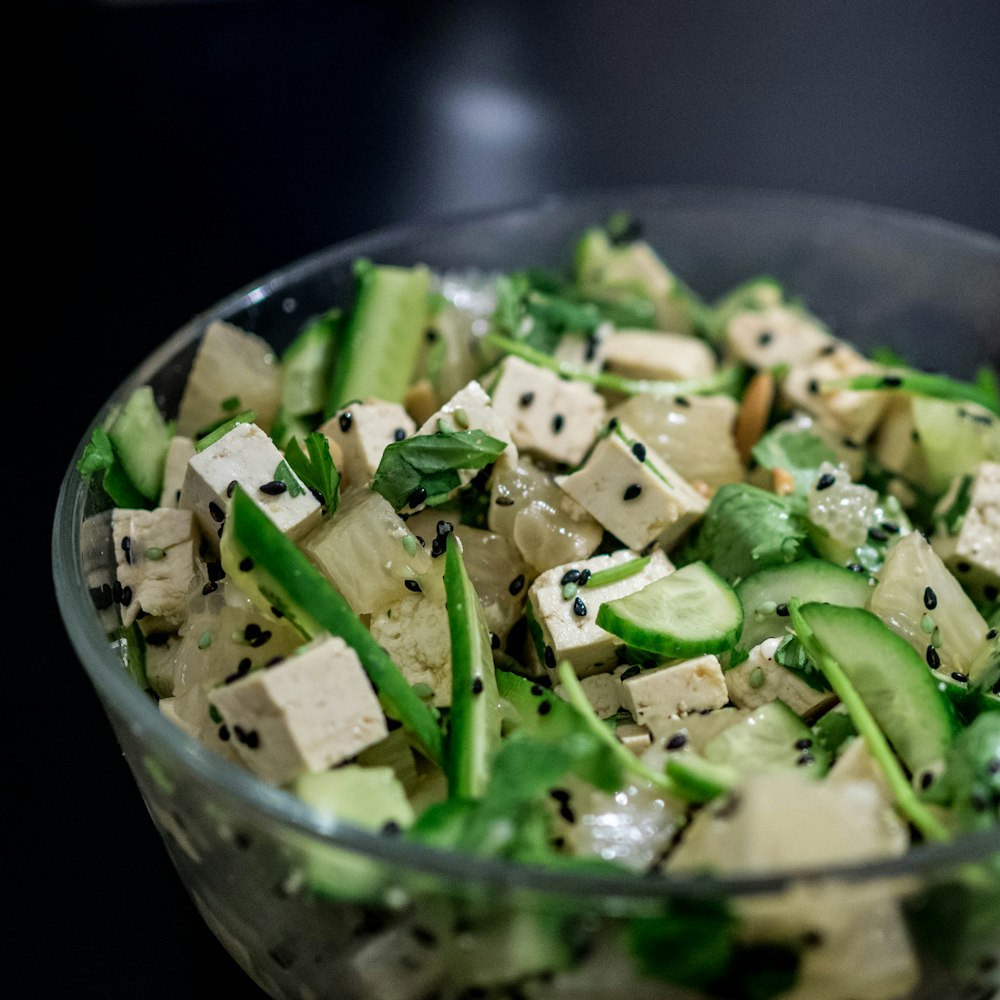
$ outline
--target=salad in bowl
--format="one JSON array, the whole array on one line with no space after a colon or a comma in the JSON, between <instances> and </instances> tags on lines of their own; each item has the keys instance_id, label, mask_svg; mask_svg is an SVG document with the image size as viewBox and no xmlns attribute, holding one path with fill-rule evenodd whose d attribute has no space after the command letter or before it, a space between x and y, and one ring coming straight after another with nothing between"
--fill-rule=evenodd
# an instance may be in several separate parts
<instances>
[{"instance_id":1,"label":"salad in bowl","mask_svg":"<svg viewBox=\"0 0 1000 1000\"><path fill-rule=\"evenodd\" d=\"M795 240L767 228L803 226L792 201L732 197L714 210L753 215L759 229L709 282L712 218L693 240L688 217L699 195L575 201L535 245L517 212L501 217L503 251L472 250L475 220L437 256L421 239L371 240L311 259L198 319L123 387L90 429L71 471L77 568L107 669L129 694L98 686L157 825L206 920L249 973L274 996L694 997L875 998L990 994L1000 958L1000 405L995 364L963 330L969 362L939 373L899 341L878 341L879 316L853 330L855 315L892 300L890 267L877 290L823 283ZM861 230L871 210L806 202L805 209ZM836 317L837 294L857 299Z\"/></svg>"}]
</instances>

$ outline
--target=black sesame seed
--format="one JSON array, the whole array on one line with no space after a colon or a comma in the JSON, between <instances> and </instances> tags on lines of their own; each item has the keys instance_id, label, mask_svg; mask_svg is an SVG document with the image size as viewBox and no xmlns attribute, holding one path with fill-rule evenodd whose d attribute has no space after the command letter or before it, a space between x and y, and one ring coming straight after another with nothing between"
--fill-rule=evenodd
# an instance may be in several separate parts
<instances>
[{"instance_id":1,"label":"black sesame seed","mask_svg":"<svg viewBox=\"0 0 1000 1000\"><path fill-rule=\"evenodd\" d=\"M274 617L280 619L284 617L284 613L277 607L271 604L270 611Z\"/></svg>"},{"instance_id":2,"label":"black sesame seed","mask_svg":"<svg viewBox=\"0 0 1000 1000\"><path fill-rule=\"evenodd\" d=\"M421 486L411 492L407 499L408 506L412 508L418 507L420 505L427 499L427 490Z\"/></svg>"},{"instance_id":3,"label":"black sesame seed","mask_svg":"<svg viewBox=\"0 0 1000 1000\"><path fill-rule=\"evenodd\" d=\"M245 737L242 742L250 749L257 749L260 744L260 739L257 730L253 730L245 734Z\"/></svg>"},{"instance_id":4,"label":"black sesame seed","mask_svg":"<svg viewBox=\"0 0 1000 1000\"><path fill-rule=\"evenodd\" d=\"M991 602L997 600L998 594L998 589L995 585L989 584L984 586L984 596L986 600Z\"/></svg>"},{"instance_id":5,"label":"black sesame seed","mask_svg":"<svg viewBox=\"0 0 1000 1000\"><path fill-rule=\"evenodd\" d=\"M671 751L683 748L688 743L688 736L683 732L679 732L672 735L667 741L665 745L666 749Z\"/></svg>"},{"instance_id":6,"label":"black sesame seed","mask_svg":"<svg viewBox=\"0 0 1000 1000\"><path fill-rule=\"evenodd\" d=\"M351 428L353 421L353 415L349 410L340 415L338 421L340 429L343 433L347 433Z\"/></svg>"},{"instance_id":7,"label":"black sesame seed","mask_svg":"<svg viewBox=\"0 0 1000 1000\"><path fill-rule=\"evenodd\" d=\"M632 483L626 488L623 494L623 500L628 501L635 499L641 494L642 490L641 485Z\"/></svg>"},{"instance_id":8,"label":"black sesame seed","mask_svg":"<svg viewBox=\"0 0 1000 1000\"><path fill-rule=\"evenodd\" d=\"M890 534L897 534L901 531L900 527L897 523L889 521L882 521L882 529Z\"/></svg>"},{"instance_id":9,"label":"black sesame seed","mask_svg":"<svg viewBox=\"0 0 1000 1000\"><path fill-rule=\"evenodd\" d=\"M570 569L561 577L560 584L564 586L569 583L574 583L578 581L581 574L578 569Z\"/></svg>"},{"instance_id":10,"label":"black sesame seed","mask_svg":"<svg viewBox=\"0 0 1000 1000\"><path fill-rule=\"evenodd\" d=\"M544 651L544 661L546 666L550 669L554 669L556 665L556 660L554 652L551 646L546 645Z\"/></svg>"},{"instance_id":11,"label":"black sesame seed","mask_svg":"<svg viewBox=\"0 0 1000 1000\"><path fill-rule=\"evenodd\" d=\"M218 523L220 523L225 520L225 515L221 508L213 501L209 501L208 508L211 518Z\"/></svg>"},{"instance_id":12,"label":"black sesame seed","mask_svg":"<svg viewBox=\"0 0 1000 1000\"><path fill-rule=\"evenodd\" d=\"M210 580L203 586L202 590L202 594L206 596L214 592L218 589L218 583L214 581Z\"/></svg>"},{"instance_id":13,"label":"black sesame seed","mask_svg":"<svg viewBox=\"0 0 1000 1000\"><path fill-rule=\"evenodd\" d=\"M223 535L224 529L224 525L220 525L217 532L218 537L221 539Z\"/></svg>"},{"instance_id":14,"label":"black sesame seed","mask_svg":"<svg viewBox=\"0 0 1000 1000\"><path fill-rule=\"evenodd\" d=\"M569 824L574 824L576 820L575 812L565 803L560 806L559 812L560 816Z\"/></svg>"},{"instance_id":15,"label":"black sesame seed","mask_svg":"<svg viewBox=\"0 0 1000 1000\"><path fill-rule=\"evenodd\" d=\"M235 479L229 482L226 489L226 494L228 498L231 498L236 487L239 482Z\"/></svg>"},{"instance_id":16,"label":"black sesame seed","mask_svg":"<svg viewBox=\"0 0 1000 1000\"><path fill-rule=\"evenodd\" d=\"M641 668L638 664L633 664L620 674L619 680L624 681L629 679L637 675L641 672Z\"/></svg>"},{"instance_id":17,"label":"black sesame seed","mask_svg":"<svg viewBox=\"0 0 1000 1000\"><path fill-rule=\"evenodd\" d=\"M260 625L254 622L249 622L244 630L244 638L246 641L250 641L260 635L262 630Z\"/></svg>"},{"instance_id":18,"label":"black sesame seed","mask_svg":"<svg viewBox=\"0 0 1000 1000\"><path fill-rule=\"evenodd\" d=\"M960 671L953 671L951 674L952 679L960 683L967 683L969 679L967 674Z\"/></svg>"},{"instance_id":19,"label":"black sesame seed","mask_svg":"<svg viewBox=\"0 0 1000 1000\"><path fill-rule=\"evenodd\" d=\"M940 666L940 657L933 645L928 645L926 649L926 660L929 666L933 669L938 669Z\"/></svg>"},{"instance_id":20,"label":"black sesame seed","mask_svg":"<svg viewBox=\"0 0 1000 1000\"><path fill-rule=\"evenodd\" d=\"M219 581L225 577L225 572L220 562L218 561L209 561L206 566L209 580L214 581Z\"/></svg>"},{"instance_id":21,"label":"black sesame seed","mask_svg":"<svg viewBox=\"0 0 1000 1000\"><path fill-rule=\"evenodd\" d=\"M244 572L248 572L252 570L254 566L252 558L248 556L242 559L239 564L239 569Z\"/></svg>"},{"instance_id":22,"label":"black sesame seed","mask_svg":"<svg viewBox=\"0 0 1000 1000\"><path fill-rule=\"evenodd\" d=\"M404 587L412 592L417 593L421 593L421 588L418 581L411 579L404 580Z\"/></svg>"},{"instance_id":23,"label":"black sesame seed","mask_svg":"<svg viewBox=\"0 0 1000 1000\"><path fill-rule=\"evenodd\" d=\"M529 391L522 394L519 399L519 404L523 409L529 406L533 403L535 396L535 392Z\"/></svg>"},{"instance_id":24,"label":"black sesame seed","mask_svg":"<svg viewBox=\"0 0 1000 1000\"><path fill-rule=\"evenodd\" d=\"M846 568L853 572L858 573L865 573L866 571L864 566L858 563L849 563Z\"/></svg>"},{"instance_id":25,"label":"black sesame seed","mask_svg":"<svg viewBox=\"0 0 1000 1000\"><path fill-rule=\"evenodd\" d=\"M383 835L390 836L396 836L402 832L402 827L395 820L387 820L382 826L380 831Z\"/></svg>"},{"instance_id":26,"label":"black sesame seed","mask_svg":"<svg viewBox=\"0 0 1000 1000\"><path fill-rule=\"evenodd\" d=\"M228 726L223 724L218 730L218 735L219 739L225 742L229 740L231 735Z\"/></svg>"},{"instance_id":27,"label":"black sesame seed","mask_svg":"<svg viewBox=\"0 0 1000 1000\"><path fill-rule=\"evenodd\" d=\"M882 385L887 388L899 388L903 383L902 377L895 375L885 375L882 380Z\"/></svg>"},{"instance_id":28,"label":"black sesame seed","mask_svg":"<svg viewBox=\"0 0 1000 1000\"><path fill-rule=\"evenodd\" d=\"M477 676L472 680L471 690L473 695L481 695L484 689L484 684L482 678Z\"/></svg>"},{"instance_id":29,"label":"black sesame seed","mask_svg":"<svg viewBox=\"0 0 1000 1000\"><path fill-rule=\"evenodd\" d=\"M268 642L272 636L272 632L269 630L262 630L249 644L254 648L259 648Z\"/></svg>"},{"instance_id":30,"label":"black sesame seed","mask_svg":"<svg viewBox=\"0 0 1000 1000\"><path fill-rule=\"evenodd\" d=\"M880 528L873 527L868 529L868 537L871 541L881 543L887 542L889 537L887 533Z\"/></svg>"},{"instance_id":31,"label":"black sesame seed","mask_svg":"<svg viewBox=\"0 0 1000 1000\"><path fill-rule=\"evenodd\" d=\"M592 571L588 568L581 571L576 581L579 587L583 587L587 585L592 575Z\"/></svg>"},{"instance_id":32,"label":"black sesame seed","mask_svg":"<svg viewBox=\"0 0 1000 1000\"><path fill-rule=\"evenodd\" d=\"M505 507L514 505L515 501L513 498L505 495L501 495L497 497L495 502L497 506Z\"/></svg>"},{"instance_id":33,"label":"black sesame seed","mask_svg":"<svg viewBox=\"0 0 1000 1000\"><path fill-rule=\"evenodd\" d=\"M925 608L932 611L937 605L937 598L934 590L930 586L926 586L923 595L923 600Z\"/></svg>"},{"instance_id":34,"label":"black sesame seed","mask_svg":"<svg viewBox=\"0 0 1000 1000\"><path fill-rule=\"evenodd\" d=\"M964 561L959 561L956 566L957 571L964 574L970 572L971 566L968 562Z\"/></svg>"},{"instance_id":35,"label":"black sesame seed","mask_svg":"<svg viewBox=\"0 0 1000 1000\"><path fill-rule=\"evenodd\" d=\"M819 384L817 379L811 379L808 383L807 390L810 395L819 395Z\"/></svg>"},{"instance_id":36,"label":"black sesame seed","mask_svg":"<svg viewBox=\"0 0 1000 1000\"><path fill-rule=\"evenodd\" d=\"M551 425L553 433L557 434L561 432L565 424L565 417L561 414L556 414L552 419Z\"/></svg>"},{"instance_id":37,"label":"black sesame seed","mask_svg":"<svg viewBox=\"0 0 1000 1000\"><path fill-rule=\"evenodd\" d=\"M129 536L124 536L121 541L120 545L125 557L126 564L131 564L131 540Z\"/></svg>"},{"instance_id":38,"label":"black sesame seed","mask_svg":"<svg viewBox=\"0 0 1000 1000\"><path fill-rule=\"evenodd\" d=\"M769 331L766 330L759 333L757 339L758 346L764 347L771 343L773 339L773 334Z\"/></svg>"},{"instance_id":39,"label":"black sesame seed","mask_svg":"<svg viewBox=\"0 0 1000 1000\"><path fill-rule=\"evenodd\" d=\"M586 343L584 357L586 361L593 361L596 356L599 340L594 334L590 334L586 339Z\"/></svg>"},{"instance_id":40,"label":"black sesame seed","mask_svg":"<svg viewBox=\"0 0 1000 1000\"><path fill-rule=\"evenodd\" d=\"M860 449L864 446L858 442L848 437L842 437L842 445L849 449Z\"/></svg>"},{"instance_id":41,"label":"black sesame seed","mask_svg":"<svg viewBox=\"0 0 1000 1000\"><path fill-rule=\"evenodd\" d=\"M776 606L775 610L775 614L780 617L789 617L789 610L786 604L782 603Z\"/></svg>"},{"instance_id":42,"label":"black sesame seed","mask_svg":"<svg viewBox=\"0 0 1000 1000\"><path fill-rule=\"evenodd\" d=\"M406 432L404 428L400 427L394 430L393 435L393 441L398 442L403 441L406 437Z\"/></svg>"},{"instance_id":43,"label":"black sesame seed","mask_svg":"<svg viewBox=\"0 0 1000 1000\"><path fill-rule=\"evenodd\" d=\"M675 405L686 408L690 408L691 404L688 398L684 396L676 396L674 400Z\"/></svg>"},{"instance_id":44,"label":"black sesame seed","mask_svg":"<svg viewBox=\"0 0 1000 1000\"><path fill-rule=\"evenodd\" d=\"M923 791L930 787L934 780L934 774L930 771L924 771L921 775L919 781L920 787Z\"/></svg>"},{"instance_id":45,"label":"black sesame seed","mask_svg":"<svg viewBox=\"0 0 1000 1000\"><path fill-rule=\"evenodd\" d=\"M639 462L644 462L646 458L646 447L640 442L635 442L632 446L631 450L633 454Z\"/></svg>"},{"instance_id":46,"label":"black sesame seed","mask_svg":"<svg viewBox=\"0 0 1000 1000\"><path fill-rule=\"evenodd\" d=\"M619 421L617 417L612 417L609 421L607 425L607 430L611 432L615 431L619 425Z\"/></svg>"},{"instance_id":47,"label":"black sesame seed","mask_svg":"<svg viewBox=\"0 0 1000 1000\"><path fill-rule=\"evenodd\" d=\"M500 648L501 644L501 640L499 636L494 632L490 632L490 636L491 648L495 650Z\"/></svg>"},{"instance_id":48,"label":"black sesame seed","mask_svg":"<svg viewBox=\"0 0 1000 1000\"><path fill-rule=\"evenodd\" d=\"M262 493L273 496L279 495L287 491L287 484L280 480L272 480L261 485L259 488Z\"/></svg>"},{"instance_id":49,"label":"black sesame seed","mask_svg":"<svg viewBox=\"0 0 1000 1000\"><path fill-rule=\"evenodd\" d=\"M797 740L794 745L795 748L801 750L806 750L812 747L813 741L809 737L804 737Z\"/></svg>"},{"instance_id":50,"label":"black sesame seed","mask_svg":"<svg viewBox=\"0 0 1000 1000\"><path fill-rule=\"evenodd\" d=\"M131 605L133 598L132 588L127 585L122 588L121 603L126 606Z\"/></svg>"},{"instance_id":51,"label":"black sesame seed","mask_svg":"<svg viewBox=\"0 0 1000 1000\"><path fill-rule=\"evenodd\" d=\"M807 766L815 763L815 757L810 753L807 752L802 754L795 760L796 766Z\"/></svg>"},{"instance_id":52,"label":"black sesame seed","mask_svg":"<svg viewBox=\"0 0 1000 1000\"><path fill-rule=\"evenodd\" d=\"M508 587L509 593L513 596L515 596L521 592L525 584L525 578L523 574L518 574L510 583Z\"/></svg>"},{"instance_id":53,"label":"black sesame seed","mask_svg":"<svg viewBox=\"0 0 1000 1000\"><path fill-rule=\"evenodd\" d=\"M824 490L834 485L836 481L836 477L831 473L825 473L820 476L816 483L816 490Z\"/></svg>"},{"instance_id":54,"label":"black sesame seed","mask_svg":"<svg viewBox=\"0 0 1000 1000\"><path fill-rule=\"evenodd\" d=\"M536 683L531 686L530 690L531 694L537 697L542 696L545 692L545 688L541 685Z\"/></svg>"},{"instance_id":55,"label":"black sesame seed","mask_svg":"<svg viewBox=\"0 0 1000 1000\"><path fill-rule=\"evenodd\" d=\"M546 700L541 702L538 706L537 711L538 715L543 716L547 715L551 710L552 706L550 702Z\"/></svg>"},{"instance_id":56,"label":"black sesame seed","mask_svg":"<svg viewBox=\"0 0 1000 1000\"><path fill-rule=\"evenodd\" d=\"M115 580L112 586L112 594L113 602L117 604L122 604L123 589L119 580Z\"/></svg>"},{"instance_id":57,"label":"black sesame seed","mask_svg":"<svg viewBox=\"0 0 1000 1000\"><path fill-rule=\"evenodd\" d=\"M986 633L986 638L988 641L996 638L998 634L998 630L996 628L992 628Z\"/></svg>"},{"instance_id":58,"label":"black sesame seed","mask_svg":"<svg viewBox=\"0 0 1000 1000\"><path fill-rule=\"evenodd\" d=\"M573 602L573 610L574 614L580 617L585 617L587 614L587 607L584 601L578 595Z\"/></svg>"}]
</instances>

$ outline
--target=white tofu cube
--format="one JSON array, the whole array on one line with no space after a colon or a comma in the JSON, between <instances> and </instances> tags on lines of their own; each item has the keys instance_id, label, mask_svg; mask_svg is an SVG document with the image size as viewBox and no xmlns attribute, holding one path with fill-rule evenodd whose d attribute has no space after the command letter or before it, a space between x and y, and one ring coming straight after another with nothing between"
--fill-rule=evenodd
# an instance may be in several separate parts
<instances>
[{"instance_id":1,"label":"white tofu cube","mask_svg":"<svg viewBox=\"0 0 1000 1000\"><path fill-rule=\"evenodd\" d=\"M132 624L141 610L145 614L144 625L151 631L175 632L186 616L188 592L195 575L195 546L197 531L192 511L163 508L136 510L117 508L112 513L112 534L115 550L117 579L122 589L122 621L125 626Z\"/></svg>"},{"instance_id":2,"label":"white tofu cube","mask_svg":"<svg viewBox=\"0 0 1000 1000\"><path fill-rule=\"evenodd\" d=\"M631 714L637 723L648 726L654 733L668 720L684 713L721 708L727 704L729 696L721 666L716 656L707 654L677 663L641 671L621 679L622 704Z\"/></svg>"},{"instance_id":3,"label":"white tofu cube","mask_svg":"<svg viewBox=\"0 0 1000 1000\"><path fill-rule=\"evenodd\" d=\"M604 342L605 367L610 371L628 378L670 381L705 378L713 374L717 367L715 354L705 341L693 336L658 331L623 329L610 334Z\"/></svg>"},{"instance_id":4,"label":"white tofu cube","mask_svg":"<svg viewBox=\"0 0 1000 1000\"><path fill-rule=\"evenodd\" d=\"M553 372L513 356L507 356L500 364L492 389L492 402L495 412L504 420L517 447L553 462L574 465L582 459L604 422L605 406L603 398L589 384L563 379Z\"/></svg>"},{"instance_id":5,"label":"white tofu cube","mask_svg":"<svg viewBox=\"0 0 1000 1000\"><path fill-rule=\"evenodd\" d=\"M605 719L615 716L621 707L621 697L619 684L614 674L605 672L584 677L579 683L598 718ZM554 687L554 692L558 697L568 700L565 688L561 684Z\"/></svg>"},{"instance_id":6,"label":"white tofu cube","mask_svg":"<svg viewBox=\"0 0 1000 1000\"><path fill-rule=\"evenodd\" d=\"M553 355L557 361L582 371L596 373L603 369L605 361L606 340L614 328L610 323L599 325L588 337L570 333L560 337Z\"/></svg>"},{"instance_id":7,"label":"white tofu cube","mask_svg":"<svg viewBox=\"0 0 1000 1000\"><path fill-rule=\"evenodd\" d=\"M276 784L286 784L300 774L324 770L345 760L385 738L388 730L378 699L355 651L338 636L322 636L275 666L254 672L212 691L211 699L231 734L235 748L244 764L261 779Z\"/></svg>"},{"instance_id":8,"label":"white tofu cube","mask_svg":"<svg viewBox=\"0 0 1000 1000\"><path fill-rule=\"evenodd\" d=\"M612 670L617 664L616 651L622 644L620 639L596 624L597 611L602 603L623 597L672 572L673 566L663 552L657 550L652 553L649 561L641 570L619 580L600 586L592 587L588 584L580 588L575 598L566 599L562 581L567 572L589 570L592 574L638 558L638 553L624 548L612 554L598 556L573 564L566 564L547 570L538 576L528 591L531 614L540 631L539 639L543 650L543 662L551 671L563 660L569 661L580 678Z\"/></svg>"},{"instance_id":9,"label":"white tofu cube","mask_svg":"<svg viewBox=\"0 0 1000 1000\"><path fill-rule=\"evenodd\" d=\"M413 594L402 598L372 616L369 628L373 637L401 670L411 684L426 684L434 691L433 702L438 707L451 705L451 655L449 626L446 606L432 601L421 594Z\"/></svg>"},{"instance_id":10,"label":"white tofu cube","mask_svg":"<svg viewBox=\"0 0 1000 1000\"><path fill-rule=\"evenodd\" d=\"M645 445L628 425L615 421L609 431L597 444L577 471L557 478L557 483L611 533L629 547L640 550L657 541L668 550L706 511L708 501L650 448Z\"/></svg>"},{"instance_id":11,"label":"white tofu cube","mask_svg":"<svg viewBox=\"0 0 1000 1000\"><path fill-rule=\"evenodd\" d=\"M970 482L963 483L963 477L957 477L936 508L938 514L951 510L958 500L960 490L965 487L968 499L968 508L950 528L945 522L940 522L932 539L933 548L964 587L976 590L987 600L996 600L1000 583L1000 462L982 462L975 468Z\"/></svg>"},{"instance_id":12,"label":"white tofu cube","mask_svg":"<svg viewBox=\"0 0 1000 1000\"><path fill-rule=\"evenodd\" d=\"M283 455L267 434L254 423L238 425L189 460L181 492L180 507L193 511L205 538L216 551L231 492L231 484L236 481L283 532L294 538L300 537L321 520L321 505L284 463ZM271 493L261 489L279 478L291 487L282 492Z\"/></svg>"},{"instance_id":13,"label":"white tofu cube","mask_svg":"<svg viewBox=\"0 0 1000 1000\"><path fill-rule=\"evenodd\" d=\"M349 404L320 426L319 430L339 447L343 459L338 468L342 476L344 487L367 484L377 469L385 449L388 445L412 436L417 426L401 404L372 399Z\"/></svg>"},{"instance_id":14,"label":"white tofu cube","mask_svg":"<svg viewBox=\"0 0 1000 1000\"><path fill-rule=\"evenodd\" d=\"M159 504L160 507L177 508L179 504L183 482L189 460L196 452L194 439L175 434L170 440L165 461L163 482Z\"/></svg>"},{"instance_id":15,"label":"white tofu cube","mask_svg":"<svg viewBox=\"0 0 1000 1000\"><path fill-rule=\"evenodd\" d=\"M848 344L838 341L835 346L812 361L792 366L782 383L782 392L787 399L814 415L819 420L845 437L859 444L865 442L878 424L889 401L887 392L874 390L824 389L823 384L864 374L881 374L884 369L869 360Z\"/></svg>"},{"instance_id":16,"label":"white tofu cube","mask_svg":"<svg viewBox=\"0 0 1000 1000\"><path fill-rule=\"evenodd\" d=\"M729 319L726 328L726 352L756 369L769 370L781 365L797 366L810 363L835 342L831 334L813 318L798 310L782 304L774 304L764 309L740 311Z\"/></svg>"},{"instance_id":17,"label":"white tofu cube","mask_svg":"<svg viewBox=\"0 0 1000 1000\"><path fill-rule=\"evenodd\" d=\"M830 692L819 691L811 686L794 672L778 663L773 656L782 641L782 636L766 640L753 648L745 661L726 671L724 676L730 699L738 708L753 709L777 699L781 700L802 717L832 698Z\"/></svg>"}]
</instances>

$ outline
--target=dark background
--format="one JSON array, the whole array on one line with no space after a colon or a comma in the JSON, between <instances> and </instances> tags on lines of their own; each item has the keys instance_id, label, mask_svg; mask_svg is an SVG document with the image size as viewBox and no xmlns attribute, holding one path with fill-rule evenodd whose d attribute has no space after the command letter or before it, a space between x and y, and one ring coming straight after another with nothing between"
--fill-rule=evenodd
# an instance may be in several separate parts
<instances>
[{"instance_id":1,"label":"dark background","mask_svg":"<svg viewBox=\"0 0 1000 1000\"><path fill-rule=\"evenodd\" d=\"M678 182L776 188L840 195L931 214L1000 235L1000 3L982 2L626 2L526 3L93 2L46 2L32 74L30 154L31 267L43 279L41 347L54 341L54 388L45 420L42 521L38 537L49 537L55 492L81 432L113 389L155 344L195 313L274 268L358 232L419 216L527 201L541 194L621 184ZM19 924L13 995L95 997L260 996L201 923L168 863L97 701L60 628L47 613L37 639L13 658L25 691L16 689L15 815L28 818L8 859L9 911ZM52 604L49 560L34 558L37 590Z\"/></svg>"}]
</instances>

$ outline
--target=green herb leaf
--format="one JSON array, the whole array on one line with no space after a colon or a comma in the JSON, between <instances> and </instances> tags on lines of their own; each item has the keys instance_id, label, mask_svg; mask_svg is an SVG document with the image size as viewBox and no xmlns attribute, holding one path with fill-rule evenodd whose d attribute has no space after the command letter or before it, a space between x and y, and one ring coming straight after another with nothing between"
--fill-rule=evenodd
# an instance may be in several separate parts
<instances>
[{"instance_id":1,"label":"green herb leaf","mask_svg":"<svg viewBox=\"0 0 1000 1000\"><path fill-rule=\"evenodd\" d=\"M90 442L86 445L82 454L76 465L77 470L80 475L86 477L109 468L115 461L114 451L110 437L102 427L97 427L93 431Z\"/></svg>"},{"instance_id":2,"label":"green herb leaf","mask_svg":"<svg viewBox=\"0 0 1000 1000\"><path fill-rule=\"evenodd\" d=\"M306 436L305 441L307 454L302 449L297 439L291 439L285 450L285 461L305 486L318 494L325 514L333 514L338 508L340 476L330 453L329 442L325 435L315 430Z\"/></svg>"},{"instance_id":3,"label":"green herb leaf","mask_svg":"<svg viewBox=\"0 0 1000 1000\"><path fill-rule=\"evenodd\" d=\"M292 471L287 461L283 458L278 464L275 470L273 477L276 481L283 482L286 487L286 491L289 496L294 497L304 494L305 490Z\"/></svg>"},{"instance_id":4,"label":"green herb leaf","mask_svg":"<svg viewBox=\"0 0 1000 1000\"><path fill-rule=\"evenodd\" d=\"M817 478L817 471L824 462L838 463L837 457L831 448L815 434L808 430L794 430L780 427L767 432L752 449L752 454L759 464L769 470L780 468L786 470L794 477L796 493L806 495Z\"/></svg>"},{"instance_id":5,"label":"green herb leaf","mask_svg":"<svg viewBox=\"0 0 1000 1000\"><path fill-rule=\"evenodd\" d=\"M396 510L403 509L416 490L426 490L425 503L431 507L445 502L462 483L460 471L479 470L496 461L505 449L506 443L490 436L480 430L442 431L431 434L420 434L389 445L385 450L372 482L372 488L388 500Z\"/></svg>"},{"instance_id":6,"label":"green herb leaf","mask_svg":"<svg viewBox=\"0 0 1000 1000\"><path fill-rule=\"evenodd\" d=\"M779 644L774 653L774 659L780 665L796 673L811 687L815 690L825 692L831 690L829 682L824 675L809 658L797 636L788 633Z\"/></svg>"}]
</instances>

